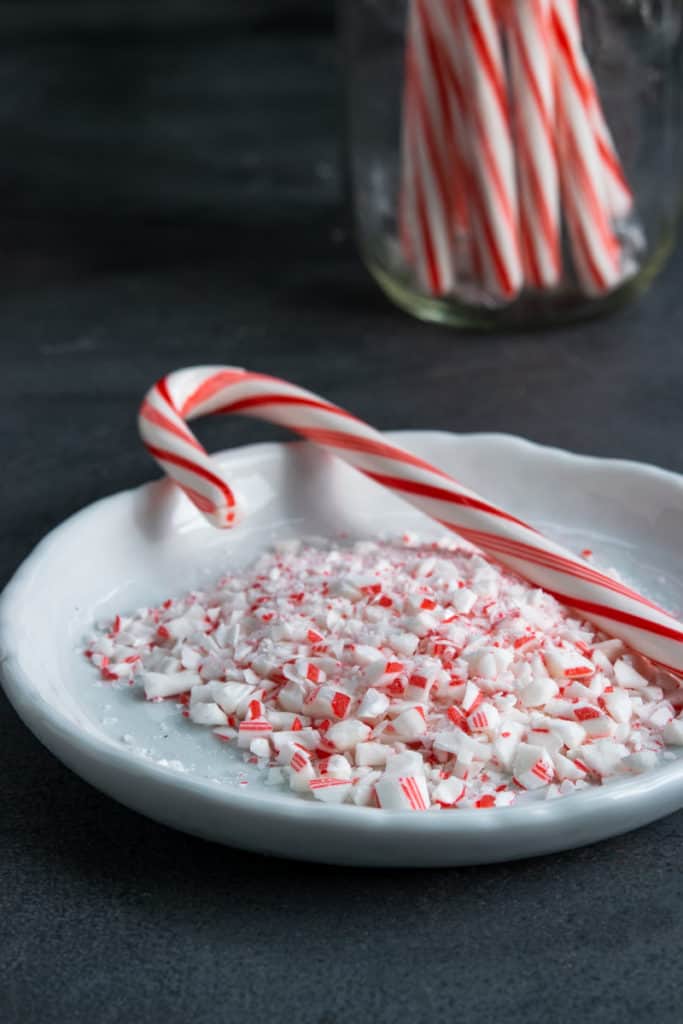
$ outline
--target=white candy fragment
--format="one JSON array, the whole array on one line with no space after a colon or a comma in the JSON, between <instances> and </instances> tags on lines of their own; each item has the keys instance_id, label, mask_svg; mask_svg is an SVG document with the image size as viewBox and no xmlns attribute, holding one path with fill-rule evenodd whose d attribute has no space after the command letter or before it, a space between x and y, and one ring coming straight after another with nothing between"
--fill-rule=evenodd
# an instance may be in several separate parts
<instances>
[{"instance_id":1,"label":"white candy fragment","mask_svg":"<svg viewBox=\"0 0 683 1024\"><path fill-rule=\"evenodd\" d=\"M351 766L347 758L341 755L332 755L327 759L326 766L325 777L338 779L349 780L352 774Z\"/></svg>"},{"instance_id":2,"label":"white candy fragment","mask_svg":"<svg viewBox=\"0 0 683 1024\"><path fill-rule=\"evenodd\" d=\"M621 690L616 690L605 694L603 699L606 710L617 723L624 724L630 722L632 715L632 707L628 694Z\"/></svg>"},{"instance_id":3,"label":"white candy fragment","mask_svg":"<svg viewBox=\"0 0 683 1024\"><path fill-rule=\"evenodd\" d=\"M357 744L366 741L371 733L370 727L365 723L358 720L351 719L337 723L329 728L326 734L327 741L337 750L342 752L353 749Z\"/></svg>"},{"instance_id":4,"label":"white candy fragment","mask_svg":"<svg viewBox=\"0 0 683 1024\"><path fill-rule=\"evenodd\" d=\"M553 753L552 758L557 778L561 781L569 780L574 781L582 779L586 776L586 770L570 759L559 753Z\"/></svg>"},{"instance_id":5,"label":"white candy fragment","mask_svg":"<svg viewBox=\"0 0 683 1024\"><path fill-rule=\"evenodd\" d=\"M474 682L467 682L462 699L461 706L462 710L465 715L470 715L481 701L483 698L483 694L479 687Z\"/></svg>"},{"instance_id":6,"label":"white candy fragment","mask_svg":"<svg viewBox=\"0 0 683 1024\"><path fill-rule=\"evenodd\" d=\"M343 719L348 712L352 702L351 695L338 688L330 685L319 685L309 692L303 701L303 707L306 713L311 716L328 717Z\"/></svg>"},{"instance_id":7,"label":"white candy fragment","mask_svg":"<svg viewBox=\"0 0 683 1024\"><path fill-rule=\"evenodd\" d=\"M365 807L372 806L377 807L379 806L376 795L375 788L375 784L381 776L381 772L375 771L359 779L357 783L353 786L351 798L355 805Z\"/></svg>"},{"instance_id":8,"label":"white candy fragment","mask_svg":"<svg viewBox=\"0 0 683 1024\"><path fill-rule=\"evenodd\" d=\"M312 765L310 754L305 750L290 744L287 750L287 758L289 766L289 775L290 787L294 790L300 792L308 792L309 784L315 777L315 771Z\"/></svg>"},{"instance_id":9,"label":"white candy fragment","mask_svg":"<svg viewBox=\"0 0 683 1024\"><path fill-rule=\"evenodd\" d=\"M384 744L373 742L362 742L356 745L355 752L356 763L361 766L369 766L376 767L385 765L389 752L389 748Z\"/></svg>"},{"instance_id":10,"label":"white candy fragment","mask_svg":"<svg viewBox=\"0 0 683 1024\"><path fill-rule=\"evenodd\" d=\"M188 691L200 682L199 676L193 672L178 672L168 674L144 671L142 678L146 699L153 700L179 695Z\"/></svg>"},{"instance_id":11,"label":"white candy fragment","mask_svg":"<svg viewBox=\"0 0 683 1024\"><path fill-rule=\"evenodd\" d=\"M466 787L463 781L455 777L439 781L433 792L433 799L436 804L445 807L453 807L463 798L466 792Z\"/></svg>"},{"instance_id":12,"label":"white candy fragment","mask_svg":"<svg viewBox=\"0 0 683 1024\"><path fill-rule=\"evenodd\" d=\"M274 731L271 738L273 745L277 751L281 750L292 744L305 749L312 751L316 749L320 742L320 732L310 727L305 727L297 730L281 731Z\"/></svg>"},{"instance_id":13,"label":"white candy fragment","mask_svg":"<svg viewBox=\"0 0 683 1024\"><path fill-rule=\"evenodd\" d=\"M677 746L683 746L683 720L678 718L667 723L662 730L662 738L666 744Z\"/></svg>"},{"instance_id":14,"label":"white candy fragment","mask_svg":"<svg viewBox=\"0 0 683 1024\"><path fill-rule=\"evenodd\" d=\"M419 638L424 636L436 627L437 621L434 616L424 610L415 615L406 617L403 621L404 628L409 632L413 633Z\"/></svg>"},{"instance_id":15,"label":"white candy fragment","mask_svg":"<svg viewBox=\"0 0 683 1024\"><path fill-rule=\"evenodd\" d=\"M419 643L419 637L413 633L406 631L399 632L401 633L392 632L390 639L392 649L400 656L413 656Z\"/></svg>"},{"instance_id":16,"label":"white candy fragment","mask_svg":"<svg viewBox=\"0 0 683 1024\"><path fill-rule=\"evenodd\" d=\"M516 802L517 798L516 793L509 791L500 791L495 793L495 807L507 807Z\"/></svg>"},{"instance_id":17,"label":"white candy fragment","mask_svg":"<svg viewBox=\"0 0 683 1024\"><path fill-rule=\"evenodd\" d=\"M584 742L586 738L586 730L577 722L561 719L553 718L550 727L551 731L561 739L562 745L568 748L577 746Z\"/></svg>"},{"instance_id":18,"label":"white candy fragment","mask_svg":"<svg viewBox=\"0 0 683 1024\"><path fill-rule=\"evenodd\" d=\"M586 766L598 776L603 777L613 773L629 753L628 749L623 745L608 739L602 739L571 750L567 753L569 758Z\"/></svg>"},{"instance_id":19,"label":"white candy fragment","mask_svg":"<svg viewBox=\"0 0 683 1024\"><path fill-rule=\"evenodd\" d=\"M248 749L253 739L260 738L267 738L271 736L273 732L273 726L264 718L257 718L243 721L239 724L238 740L238 746L244 749Z\"/></svg>"},{"instance_id":20,"label":"white candy fragment","mask_svg":"<svg viewBox=\"0 0 683 1024\"><path fill-rule=\"evenodd\" d=\"M615 721L606 714L601 712L596 707L583 705L576 708L574 713L577 720L581 725L587 736L593 739L604 738L614 736L616 729Z\"/></svg>"},{"instance_id":21,"label":"white candy fragment","mask_svg":"<svg viewBox=\"0 0 683 1024\"><path fill-rule=\"evenodd\" d=\"M278 706L285 711L292 713L303 712L305 691L303 686L295 682L290 682L279 691L277 698Z\"/></svg>"},{"instance_id":22,"label":"white candy fragment","mask_svg":"<svg viewBox=\"0 0 683 1024\"><path fill-rule=\"evenodd\" d=\"M350 655L350 663L365 667L373 664L384 665L385 661L381 651L376 647L360 644L354 645Z\"/></svg>"},{"instance_id":23,"label":"white candy fragment","mask_svg":"<svg viewBox=\"0 0 683 1024\"><path fill-rule=\"evenodd\" d=\"M609 639L592 644L593 652L599 652L612 663L624 652L624 645L622 641L618 639Z\"/></svg>"},{"instance_id":24,"label":"white candy fragment","mask_svg":"<svg viewBox=\"0 0 683 1024\"><path fill-rule=\"evenodd\" d=\"M474 651L469 654L464 655L466 661L468 662L471 675L487 679L496 679L498 674L498 662L493 653L490 649L485 647Z\"/></svg>"},{"instance_id":25,"label":"white candy fragment","mask_svg":"<svg viewBox=\"0 0 683 1024\"><path fill-rule=\"evenodd\" d=\"M651 714L647 718L648 722L653 729L663 730L671 722L674 717L674 711L670 704L666 703L662 703L655 707Z\"/></svg>"},{"instance_id":26,"label":"white candy fragment","mask_svg":"<svg viewBox=\"0 0 683 1024\"><path fill-rule=\"evenodd\" d=\"M419 706L405 710L394 721L393 725L396 732L401 739L405 741L410 741L418 739L426 733L427 729L424 710Z\"/></svg>"},{"instance_id":27,"label":"white candy fragment","mask_svg":"<svg viewBox=\"0 0 683 1024\"><path fill-rule=\"evenodd\" d=\"M507 771L511 773L515 753L525 731L524 725L514 721L505 721L498 731L493 743L493 755L497 764Z\"/></svg>"},{"instance_id":28,"label":"white candy fragment","mask_svg":"<svg viewBox=\"0 0 683 1024\"><path fill-rule=\"evenodd\" d=\"M426 782L423 776L415 775L409 776L385 775L375 784L375 789L380 808L394 810L425 810L431 805Z\"/></svg>"},{"instance_id":29,"label":"white candy fragment","mask_svg":"<svg viewBox=\"0 0 683 1024\"><path fill-rule=\"evenodd\" d=\"M308 786L314 797L322 802L330 804L339 804L344 802L351 792L352 784L350 781L337 778L332 778L327 777L319 779L314 779L309 782Z\"/></svg>"},{"instance_id":30,"label":"white candy fragment","mask_svg":"<svg viewBox=\"0 0 683 1024\"><path fill-rule=\"evenodd\" d=\"M569 650L561 648L551 648L544 651L544 657L545 663L551 675L556 679L588 679L592 677L595 671L595 665L588 659L575 650Z\"/></svg>"},{"instance_id":31,"label":"white candy fragment","mask_svg":"<svg viewBox=\"0 0 683 1024\"><path fill-rule=\"evenodd\" d=\"M629 755L623 759L623 764L626 769L632 773L639 774L652 769L657 765L658 760L657 755L654 751L648 750L645 750Z\"/></svg>"},{"instance_id":32,"label":"white candy fragment","mask_svg":"<svg viewBox=\"0 0 683 1024\"><path fill-rule=\"evenodd\" d=\"M483 702L467 717L467 725L472 732L490 732L495 729L500 720L500 713L493 703Z\"/></svg>"},{"instance_id":33,"label":"white candy fragment","mask_svg":"<svg viewBox=\"0 0 683 1024\"><path fill-rule=\"evenodd\" d=\"M237 739L238 734L238 730L235 728L227 726L219 726L211 730L218 739L227 742Z\"/></svg>"},{"instance_id":34,"label":"white candy fragment","mask_svg":"<svg viewBox=\"0 0 683 1024\"><path fill-rule=\"evenodd\" d=\"M206 702L198 702L190 706L189 714L190 720L196 724L208 726L217 726L227 724L227 717L225 713L216 703Z\"/></svg>"},{"instance_id":35,"label":"white candy fragment","mask_svg":"<svg viewBox=\"0 0 683 1024\"><path fill-rule=\"evenodd\" d=\"M202 658L201 652L194 648L188 645L183 645L181 649L181 663L184 669L191 670L197 670L201 664Z\"/></svg>"},{"instance_id":36,"label":"white candy fragment","mask_svg":"<svg viewBox=\"0 0 683 1024\"><path fill-rule=\"evenodd\" d=\"M524 743L520 743L514 757L512 768L515 778L524 789L533 790L549 785L553 780L555 772L553 762L547 751L541 747Z\"/></svg>"},{"instance_id":37,"label":"white candy fragment","mask_svg":"<svg viewBox=\"0 0 683 1024\"><path fill-rule=\"evenodd\" d=\"M476 603L477 595L467 587L463 587L455 592L451 600L454 608L461 614L469 614Z\"/></svg>"},{"instance_id":38,"label":"white candy fragment","mask_svg":"<svg viewBox=\"0 0 683 1024\"><path fill-rule=\"evenodd\" d=\"M357 712L357 717L365 721L375 721L384 715L389 707L390 701L387 695L371 687L370 686L363 697Z\"/></svg>"},{"instance_id":39,"label":"white candy fragment","mask_svg":"<svg viewBox=\"0 0 683 1024\"><path fill-rule=\"evenodd\" d=\"M535 679L521 690L519 696L520 701L524 707L531 708L539 707L544 705L558 694L559 690L557 685L550 677L542 678Z\"/></svg>"},{"instance_id":40,"label":"white candy fragment","mask_svg":"<svg viewBox=\"0 0 683 1024\"><path fill-rule=\"evenodd\" d=\"M623 659L620 659L614 663L614 672L615 678L618 684L626 688L640 690L648 687L648 682L630 663Z\"/></svg>"},{"instance_id":41,"label":"white candy fragment","mask_svg":"<svg viewBox=\"0 0 683 1024\"><path fill-rule=\"evenodd\" d=\"M230 682L225 684L217 683L216 684L210 683L208 684L212 698L223 710L228 715L234 714L237 710L250 700L254 692L254 688L247 684L236 682Z\"/></svg>"},{"instance_id":42,"label":"white candy fragment","mask_svg":"<svg viewBox=\"0 0 683 1024\"><path fill-rule=\"evenodd\" d=\"M258 738L252 740L249 746L250 753L259 758L269 758L271 751L270 745L267 739L263 738Z\"/></svg>"},{"instance_id":43,"label":"white candy fragment","mask_svg":"<svg viewBox=\"0 0 683 1024\"><path fill-rule=\"evenodd\" d=\"M564 744L562 738L545 725L538 727L534 727L527 732L527 739L530 744L541 747L552 755L560 751Z\"/></svg>"},{"instance_id":44,"label":"white candy fragment","mask_svg":"<svg viewBox=\"0 0 683 1024\"><path fill-rule=\"evenodd\" d=\"M423 759L418 752L410 751L403 751L403 752L395 754L388 760L386 770L384 774L388 777L397 777L403 775L407 776L412 775L424 775L425 767Z\"/></svg>"}]
</instances>

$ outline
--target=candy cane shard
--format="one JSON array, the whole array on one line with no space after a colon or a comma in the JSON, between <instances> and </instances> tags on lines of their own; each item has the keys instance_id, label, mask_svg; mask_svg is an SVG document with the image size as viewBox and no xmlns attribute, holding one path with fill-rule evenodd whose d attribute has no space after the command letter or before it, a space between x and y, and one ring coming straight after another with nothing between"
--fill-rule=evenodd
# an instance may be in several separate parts
<instances>
[{"instance_id":1,"label":"candy cane shard","mask_svg":"<svg viewBox=\"0 0 683 1024\"><path fill-rule=\"evenodd\" d=\"M233 367L203 366L178 370L161 379L147 394L139 413L139 430L146 449L214 526L226 528L236 524L235 495L215 464L190 431L186 421L212 413L242 413L291 429L381 484L561 601L579 610L587 619L670 671L683 675L683 626L667 612L622 583L597 570L510 513L489 502L416 455L388 441L383 435L346 411L315 394L283 380Z\"/></svg>"}]
</instances>

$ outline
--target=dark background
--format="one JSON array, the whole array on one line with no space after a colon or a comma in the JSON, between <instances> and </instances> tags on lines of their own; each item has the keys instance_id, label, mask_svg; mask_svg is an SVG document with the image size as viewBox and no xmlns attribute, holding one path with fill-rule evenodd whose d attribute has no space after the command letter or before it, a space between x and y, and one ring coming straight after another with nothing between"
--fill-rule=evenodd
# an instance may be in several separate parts
<instances>
[{"instance_id":1,"label":"dark background","mask_svg":"<svg viewBox=\"0 0 683 1024\"><path fill-rule=\"evenodd\" d=\"M320 182L327 181L330 201L337 197L336 167L328 166L335 155L336 89L332 54L320 37L332 33L334 8L330 0L143 0L124 3L119 0L20 0L0 3L0 126L1 130L0 201L7 211L97 214L115 216L227 218L246 207L259 207L265 189L273 206L320 198ZM280 54L290 63L274 68Z\"/></svg>"},{"instance_id":2,"label":"dark background","mask_svg":"<svg viewBox=\"0 0 683 1024\"><path fill-rule=\"evenodd\" d=\"M683 472L680 253L645 299L607 320L547 333L471 337L412 322L389 305L364 273L348 236L338 166L340 103L331 3L266 0L139 3L22 0L0 3L0 416L5 487L0 515L0 584L46 531L87 502L155 475L135 436L135 407L148 384L170 368L199 361L237 363L289 377L330 397L380 426L507 431L586 452L643 459ZM530 1021L671 1022L680 1020L683 814L599 846L534 861L468 870L372 872L305 866L216 847L150 823L87 787L40 747L0 697L0 1020L11 1024L149 1021L172 1024L241 1020L319 1024ZM212 448L275 436L272 428L237 420L203 424L202 435Z\"/></svg>"}]
</instances>

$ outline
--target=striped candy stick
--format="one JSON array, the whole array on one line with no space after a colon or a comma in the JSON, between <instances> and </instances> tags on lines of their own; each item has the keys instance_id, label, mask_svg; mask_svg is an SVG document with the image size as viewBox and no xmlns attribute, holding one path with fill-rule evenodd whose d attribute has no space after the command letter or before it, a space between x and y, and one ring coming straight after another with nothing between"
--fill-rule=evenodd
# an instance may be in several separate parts
<instances>
[{"instance_id":1,"label":"striped candy stick","mask_svg":"<svg viewBox=\"0 0 683 1024\"><path fill-rule=\"evenodd\" d=\"M466 192L465 163L466 138L463 131L463 125L454 120L448 62L442 40L442 28L439 24L441 7L451 0L412 0L417 6L428 48L429 59L438 79L442 121L444 127L447 162L447 180L453 230L457 239L469 229L470 216Z\"/></svg>"},{"instance_id":2,"label":"striped candy stick","mask_svg":"<svg viewBox=\"0 0 683 1024\"><path fill-rule=\"evenodd\" d=\"M522 3L513 3L504 9L510 68L510 79L515 115L515 138L520 206L520 235L526 282L537 289L556 287L562 272L559 175L555 137L555 91L550 17L552 0L526 0Z\"/></svg>"},{"instance_id":3,"label":"striped candy stick","mask_svg":"<svg viewBox=\"0 0 683 1024\"><path fill-rule=\"evenodd\" d=\"M475 170L476 155L472 145L468 93L469 87L466 78L457 23L451 10L452 0L431 0L429 10L431 29L446 88L453 151L457 156L457 172L453 177L452 188L457 194L457 199L466 212L460 219L467 232L460 232L457 238L456 257L459 269L479 286L484 286L484 261L487 242L484 227L484 219Z\"/></svg>"},{"instance_id":4,"label":"striped candy stick","mask_svg":"<svg viewBox=\"0 0 683 1024\"><path fill-rule=\"evenodd\" d=\"M334 454L474 544L516 572L574 608L606 632L612 634L672 672L683 674L683 627L672 616L630 588L595 569L509 513L482 498L421 458L387 441L378 431L321 397L285 381L233 367L210 366L181 369L162 379L149 391L140 410L139 427L143 443L162 468L179 485L210 522L222 528L235 524L236 500L232 490L185 422L205 414L238 412L285 426Z\"/></svg>"},{"instance_id":5,"label":"striped candy stick","mask_svg":"<svg viewBox=\"0 0 683 1024\"><path fill-rule=\"evenodd\" d=\"M480 249L486 286L493 297L507 301L514 299L522 288L523 274L518 234L518 206L513 149L508 106L507 88L497 8L494 0L460 0L445 7L459 49L453 56L454 62L460 62L466 87L468 140L471 151L472 185L475 191L474 201L480 213L485 242Z\"/></svg>"},{"instance_id":6,"label":"striped candy stick","mask_svg":"<svg viewBox=\"0 0 683 1024\"><path fill-rule=\"evenodd\" d=\"M633 207L633 194L629 186L608 125L603 111L594 77L588 59L583 64L582 86L586 105L596 138L605 176L604 186L610 211L613 217L620 218L628 216ZM573 29L577 37L581 39L581 26L578 0L567 0L568 13L573 22Z\"/></svg>"},{"instance_id":7,"label":"striped candy stick","mask_svg":"<svg viewBox=\"0 0 683 1024\"><path fill-rule=\"evenodd\" d=\"M413 0L409 10L406 47L402 150L403 172L400 202L401 231L404 254L414 265L422 287L430 294L437 296L447 294L453 287L454 273L451 224L452 214L450 179L450 149L445 94L438 64L430 50L430 41L424 9L427 0Z\"/></svg>"},{"instance_id":8,"label":"striped candy stick","mask_svg":"<svg viewBox=\"0 0 683 1024\"><path fill-rule=\"evenodd\" d=\"M562 189L570 241L577 275L587 294L599 295L613 289L621 279L621 249L612 227L602 160L590 115L590 104L584 87L586 62L581 43L578 23L567 0L553 0L552 23L556 55L557 125Z\"/></svg>"}]
</instances>

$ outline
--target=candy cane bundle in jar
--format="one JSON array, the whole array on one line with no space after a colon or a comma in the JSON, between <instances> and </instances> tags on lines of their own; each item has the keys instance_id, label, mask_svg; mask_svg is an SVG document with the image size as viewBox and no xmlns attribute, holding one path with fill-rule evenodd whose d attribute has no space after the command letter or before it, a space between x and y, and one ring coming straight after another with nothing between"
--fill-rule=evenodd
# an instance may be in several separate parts
<instances>
[{"instance_id":1,"label":"candy cane bundle in jar","mask_svg":"<svg viewBox=\"0 0 683 1024\"><path fill-rule=\"evenodd\" d=\"M682 19L677 4L635 4L625 0L348 0L340 6L348 95L349 155L357 238L367 267L394 301L418 316L458 325L509 325L572 319L609 309L651 280L670 248L679 200L676 110L681 86L677 54Z\"/></svg>"}]
</instances>

